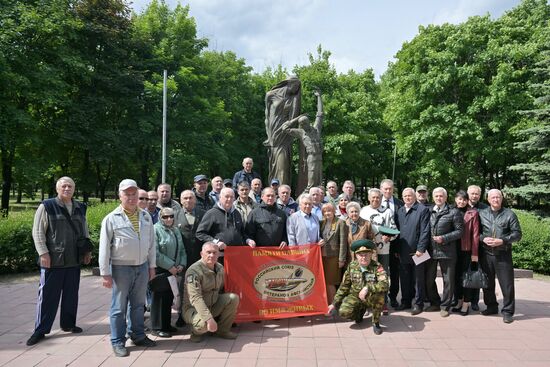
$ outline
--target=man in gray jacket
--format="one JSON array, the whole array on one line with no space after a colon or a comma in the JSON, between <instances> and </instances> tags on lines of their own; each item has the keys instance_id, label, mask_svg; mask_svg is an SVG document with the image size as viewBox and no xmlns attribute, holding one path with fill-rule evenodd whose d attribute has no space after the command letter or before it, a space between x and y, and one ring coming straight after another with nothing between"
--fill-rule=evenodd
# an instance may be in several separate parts
<instances>
[{"instance_id":1,"label":"man in gray jacket","mask_svg":"<svg viewBox=\"0 0 550 367\"><path fill-rule=\"evenodd\" d=\"M138 195L138 188L136 182L130 179L125 179L119 183L119 197L122 204L114 210L103 219L101 227L99 249L99 263L100 273L103 278L103 287L112 288L112 301L110 311L111 343L116 357L124 357L129 355L125 346L126 338L126 331L127 307L131 324L130 337L136 346L151 347L157 345L144 334L144 304L148 281L155 276L156 258L156 250L153 224L150 215L137 207Z\"/></svg>"},{"instance_id":2,"label":"man in gray jacket","mask_svg":"<svg viewBox=\"0 0 550 367\"><path fill-rule=\"evenodd\" d=\"M501 311L503 315L503 322L508 323L513 322L513 316L515 309L514 271L512 259L512 243L521 240L522 233L518 218L512 210L502 207L503 196L500 190L493 189L488 192L488 201L491 206L479 211L481 226L480 244L481 250L480 264L488 277L488 288L484 290L484 302L487 307L481 314L486 315L498 314L498 304L495 293L495 275L498 276L500 286L503 296L503 306Z\"/></svg>"}]
</instances>

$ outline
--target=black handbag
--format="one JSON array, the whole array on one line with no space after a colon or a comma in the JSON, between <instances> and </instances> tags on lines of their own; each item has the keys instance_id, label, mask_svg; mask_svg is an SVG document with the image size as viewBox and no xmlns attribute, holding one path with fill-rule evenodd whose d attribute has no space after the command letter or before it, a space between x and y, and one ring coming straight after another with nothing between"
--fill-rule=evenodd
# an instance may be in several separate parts
<instances>
[{"instance_id":1,"label":"black handbag","mask_svg":"<svg viewBox=\"0 0 550 367\"><path fill-rule=\"evenodd\" d=\"M164 273L162 273L158 274L148 282L149 287L152 292L164 292L171 291L171 287L168 278L171 274L168 272Z\"/></svg>"},{"instance_id":2,"label":"black handbag","mask_svg":"<svg viewBox=\"0 0 550 367\"><path fill-rule=\"evenodd\" d=\"M471 269L471 262L468 268L463 274L462 277L462 284L464 288L470 288L475 289L484 288L488 288L488 278L486 274L482 270L478 264L478 269L475 271Z\"/></svg>"}]
</instances>

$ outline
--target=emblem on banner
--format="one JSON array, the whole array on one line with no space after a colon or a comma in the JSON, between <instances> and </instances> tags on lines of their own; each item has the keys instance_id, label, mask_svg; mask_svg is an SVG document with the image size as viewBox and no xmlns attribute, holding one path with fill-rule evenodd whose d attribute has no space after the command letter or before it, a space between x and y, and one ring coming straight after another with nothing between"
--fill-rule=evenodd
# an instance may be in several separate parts
<instances>
[{"instance_id":1,"label":"emblem on banner","mask_svg":"<svg viewBox=\"0 0 550 367\"><path fill-rule=\"evenodd\" d=\"M315 283L315 276L313 272L303 265L299 264L285 263L272 265L265 267L258 272L254 278L254 287L263 299L270 301L282 301L302 298L311 292Z\"/></svg>"}]
</instances>

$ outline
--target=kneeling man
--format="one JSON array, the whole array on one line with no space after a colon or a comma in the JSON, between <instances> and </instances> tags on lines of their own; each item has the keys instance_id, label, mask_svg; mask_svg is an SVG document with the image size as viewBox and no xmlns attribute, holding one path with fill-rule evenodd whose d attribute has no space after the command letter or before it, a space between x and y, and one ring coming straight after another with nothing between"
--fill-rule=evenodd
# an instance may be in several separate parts
<instances>
[{"instance_id":1,"label":"kneeling man","mask_svg":"<svg viewBox=\"0 0 550 367\"><path fill-rule=\"evenodd\" d=\"M384 298L389 286L386 273L382 265L376 261L372 259L372 255L376 253L376 246L371 240L357 240L352 243L351 249L354 253L355 259L348 265L341 284L334 298L333 302L328 309L328 313L332 313L337 307L340 316L344 318L353 320L357 323L363 322L363 317L368 308L372 310L372 318L373 330L376 335L380 335L382 332L379 321L384 305Z\"/></svg>"},{"instance_id":2,"label":"kneeling man","mask_svg":"<svg viewBox=\"0 0 550 367\"><path fill-rule=\"evenodd\" d=\"M207 242L202 246L201 259L190 266L186 272L185 278L186 292L184 292L184 316L185 322L191 325L191 342L201 342L203 333L210 332L221 338L228 339L235 339L238 335L230 331L231 326L236 314L239 301L238 295L231 293L223 293L224 285L224 267L217 262L219 255L218 246L212 242Z\"/></svg>"}]
</instances>

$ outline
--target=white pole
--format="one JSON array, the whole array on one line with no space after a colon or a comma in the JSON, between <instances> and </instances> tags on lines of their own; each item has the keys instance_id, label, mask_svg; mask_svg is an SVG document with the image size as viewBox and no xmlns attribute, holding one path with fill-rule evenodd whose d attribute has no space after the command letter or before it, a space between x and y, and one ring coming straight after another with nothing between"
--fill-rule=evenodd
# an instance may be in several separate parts
<instances>
[{"instance_id":1,"label":"white pole","mask_svg":"<svg viewBox=\"0 0 550 367\"><path fill-rule=\"evenodd\" d=\"M163 87L163 122L162 120L163 125L162 130L162 177L161 182L164 183L166 182L166 151L167 129L167 70L164 70Z\"/></svg>"},{"instance_id":2,"label":"white pole","mask_svg":"<svg viewBox=\"0 0 550 367\"><path fill-rule=\"evenodd\" d=\"M395 171L396 161L397 143L395 138L394 140L394 144L393 161L392 179L392 181L395 181Z\"/></svg>"}]
</instances>

